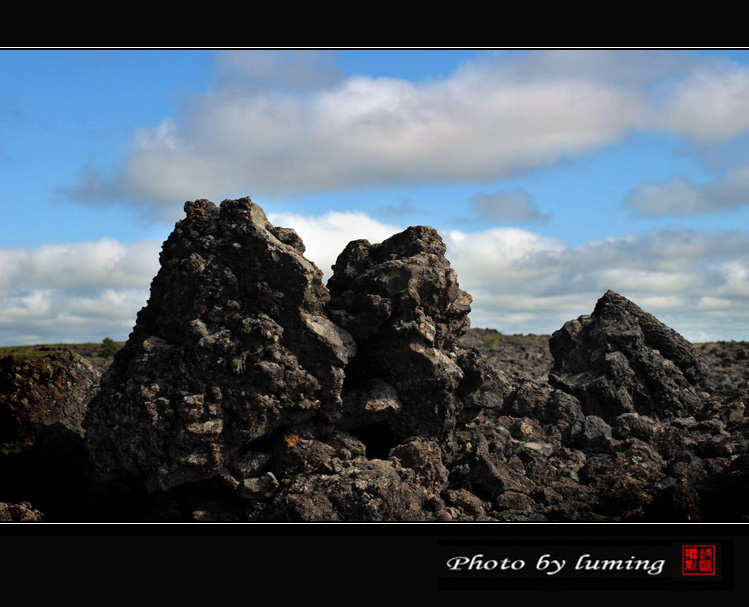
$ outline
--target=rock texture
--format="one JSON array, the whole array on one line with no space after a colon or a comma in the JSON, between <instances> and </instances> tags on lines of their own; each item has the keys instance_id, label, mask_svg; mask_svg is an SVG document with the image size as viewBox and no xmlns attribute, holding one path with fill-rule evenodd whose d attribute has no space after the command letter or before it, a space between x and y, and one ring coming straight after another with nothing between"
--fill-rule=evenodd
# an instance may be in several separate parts
<instances>
[{"instance_id":1,"label":"rock texture","mask_svg":"<svg viewBox=\"0 0 749 607\"><path fill-rule=\"evenodd\" d=\"M382 410L382 394L390 389L388 428L396 440L410 436L445 437L453 430L460 406L456 391L464 375L457 356L457 341L468 328L471 297L459 288L456 274L445 257L446 247L435 230L427 227L412 227L377 245L361 240L350 243L336 261L329 285L331 300L328 306L330 317L354 336L358 353L346 370L348 385L361 385L361 389L353 391L349 408L355 411Z\"/></svg>"},{"instance_id":2,"label":"rock texture","mask_svg":"<svg viewBox=\"0 0 749 607\"><path fill-rule=\"evenodd\" d=\"M527 379L545 381L553 364L553 359L549 347L549 335L506 335L492 329L471 328L464 337L459 340L459 344L465 348L479 350L485 359L489 361L491 365L501 372L508 382L516 382Z\"/></svg>"},{"instance_id":3,"label":"rock texture","mask_svg":"<svg viewBox=\"0 0 749 607\"><path fill-rule=\"evenodd\" d=\"M86 413L86 406L98 389L101 376L101 370L87 359L74 353L56 353L33 361L15 360L11 357L0 359L0 453L13 453L21 451L31 446L42 428L59 422L76 434L83 436L82 424Z\"/></svg>"},{"instance_id":4,"label":"rock texture","mask_svg":"<svg viewBox=\"0 0 749 607\"><path fill-rule=\"evenodd\" d=\"M43 522L43 515L32 507L30 503L10 504L0 502L0 522Z\"/></svg>"},{"instance_id":5,"label":"rock texture","mask_svg":"<svg viewBox=\"0 0 749 607\"><path fill-rule=\"evenodd\" d=\"M117 355L99 393L89 407L86 441L94 462L102 473L127 474L153 492L234 473L244 482L236 464L256 442L263 442L281 427L315 418L334 417L342 407L343 367L355 351L350 335L329 321L322 310L329 299L318 268L303 257L303 244L292 230L273 228L260 208L248 198L224 201L220 208L205 199L185 204L186 215L163 246L160 270L152 284L148 305L138 314L137 323L125 347Z\"/></svg>"},{"instance_id":6,"label":"rock texture","mask_svg":"<svg viewBox=\"0 0 749 607\"><path fill-rule=\"evenodd\" d=\"M609 290L598 302L592 314L569 322L551 336L550 347L555 362L552 370L551 382L580 399L584 412L610 418L623 413L636 412L660 418L693 415L701 409L702 403L694 387L706 374L706 366L689 343L685 339L631 302Z\"/></svg>"},{"instance_id":7,"label":"rock texture","mask_svg":"<svg viewBox=\"0 0 749 607\"><path fill-rule=\"evenodd\" d=\"M623 296L607 291L591 314L569 322L552 336L547 354L543 337L509 339L496 356L488 349L503 336L487 331L466 336L471 297L460 289L438 233L430 227L412 227L379 244L355 240L340 254L327 287L321 283L321 272L303 256L305 246L292 230L271 226L260 208L247 199L224 201L219 208L205 200L186 203L186 215L164 245L149 299L125 347L119 351L87 410L82 439L79 422L86 398L36 431L13 431L32 444L0 461L0 472L12 481L0 486L0 500L10 503L32 502L48 520L213 521L507 521L519 522L620 521L672 522L749 520L749 433L742 348L733 346L722 359L711 350L701 356L687 341ZM24 393L33 410L38 395L52 389L47 378L21 389L16 376L2 395ZM20 521L26 510L4 506L0 516ZM721 362L718 373L705 360Z\"/></svg>"},{"instance_id":8,"label":"rock texture","mask_svg":"<svg viewBox=\"0 0 749 607\"><path fill-rule=\"evenodd\" d=\"M749 393L749 342L719 342L717 343L700 344L696 346L698 352L708 366L708 373L702 383L708 392L725 397L737 397Z\"/></svg>"}]
</instances>

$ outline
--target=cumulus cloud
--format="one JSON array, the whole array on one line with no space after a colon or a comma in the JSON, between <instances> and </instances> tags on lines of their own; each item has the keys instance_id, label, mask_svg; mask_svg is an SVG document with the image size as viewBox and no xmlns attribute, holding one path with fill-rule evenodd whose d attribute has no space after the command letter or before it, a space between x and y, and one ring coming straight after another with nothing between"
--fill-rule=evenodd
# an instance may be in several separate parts
<instances>
[{"instance_id":1,"label":"cumulus cloud","mask_svg":"<svg viewBox=\"0 0 749 607\"><path fill-rule=\"evenodd\" d=\"M608 289L616 290L652 313L692 341L749 339L749 234L740 231L709 234L687 231L663 231L591 242L575 248L562 240L517 227L499 227L481 231L442 230L449 260L458 273L461 287L473 295L472 326L495 328L507 333L550 333L566 321L591 312L597 299ZM146 303L150 281L158 268L159 242L123 244L104 238L100 241L43 246L36 249L0 249L0 344L101 340L105 335L125 339L140 308ZM326 279L337 256L349 241L360 237L377 243L406 227L380 222L361 212L331 212L318 216L284 213L268 214L273 224L296 228L308 247L306 255L325 271Z\"/></svg>"},{"instance_id":2,"label":"cumulus cloud","mask_svg":"<svg viewBox=\"0 0 749 607\"><path fill-rule=\"evenodd\" d=\"M148 241L124 244L105 237L98 241L44 245L34 249L0 249L0 344L99 341L106 335L119 339L125 338L133 326L136 314L147 300L150 281L157 271L160 242Z\"/></svg>"},{"instance_id":3,"label":"cumulus cloud","mask_svg":"<svg viewBox=\"0 0 749 607\"><path fill-rule=\"evenodd\" d=\"M711 143L731 138L749 130L749 114L746 110L746 100L749 95L749 69L726 62L713 62L708 65L701 65L687 77L671 84L664 94L665 100L661 107L661 112L654 117L661 128L675 134L692 138L701 143Z\"/></svg>"},{"instance_id":4,"label":"cumulus cloud","mask_svg":"<svg viewBox=\"0 0 749 607\"><path fill-rule=\"evenodd\" d=\"M218 52L217 68L219 85L223 88L240 88L246 90L269 88L278 88L294 90L313 89L331 85L340 80L340 74L335 64L335 56L331 51L318 50L290 49L282 52L264 49L252 50L223 50Z\"/></svg>"},{"instance_id":5,"label":"cumulus cloud","mask_svg":"<svg viewBox=\"0 0 749 607\"><path fill-rule=\"evenodd\" d=\"M109 238L102 238L97 241L57 244L46 244L34 249L22 248L0 249L0 288L4 291L22 286L32 288L74 288L79 290L118 287L142 287L144 282L148 282L158 267L158 254L161 244L153 240L124 244Z\"/></svg>"},{"instance_id":6,"label":"cumulus cloud","mask_svg":"<svg viewBox=\"0 0 749 607\"><path fill-rule=\"evenodd\" d=\"M292 213L268 213L269 220L275 225L293 228L302 238L306 247L305 256L313 261L323 272L325 281L332 275L331 269L339 255L350 241L357 239L364 239L373 242L380 242L402 230L402 228L377 221L365 213L353 211L345 212L330 211L320 216L308 216Z\"/></svg>"},{"instance_id":7,"label":"cumulus cloud","mask_svg":"<svg viewBox=\"0 0 749 607\"><path fill-rule=\"evenodd\" d=\"M749 166L744 166L715 181L700 185L692 184L688 179L680 177L665 183L648 183L639 185L629 192L625 200L625 205L633 209L641 216L690 215L713 213L732 209L749 204Z\"/></svg>"},{"instance_id":8,"label":"cumulus cloud","mask_svg":"<svg viewBox=\"0 0 749 607\"><path fill-rule=\"evenodd\" d=\"M691 53L665 51L639 50L572 50L528 52L505 63L495 64L501 69L511 74L515 79L526 80L535 80L548 77L552 75L556 77L592 80L599 82L604 82L618 86L639 87L661 82L665 78L679 77L684 79L698 69L710 70L714 62ZM474 63L486 65L489 61L479 61Z\"/></svg>"},{"instance_id":9,"label":"cumulus cloud","mask_svg":"<svg viewBox=\"0 0 749 607\"><path fill-rule=\"evenodd\" d=\"M749 91L749 69L727 62L667 51L538 51L507 59L501 52L467 63L446 77L416 82L391 78L352 77L343 80L335 69L333 54L316 51L253 50L220 52L215 86L190 101L176 117L166 117L160 124L135 131L131 153L117 166L83 168L76 182L63 191L69 198L83 202L132 201L148 207L174 206L194 197L223 198L248 192L268 197L372 186L388 186L415 183L493 182L526 170L549 165L617 142L634 129L654 129L708 143L729 139L749 131L749 117L742 104Z\"/></svg>"},{"instance_id":10,"label":"cumulus cloud","mask_svg":"<svg viewBox=\"0 0 749 607\"><path fill-rule=\"evenodd\" d=\"M535 223L547 221L549 216L541 213L537 208L532 196L521 188L513 190L497 191L492 193L480 192L471 197L470 201L477 216L482 219L489 221L511 222L518 223Z\"/></svg>"},{"instance_id":11,"label":"cumulus cloud","mask_svg":"<svg viewBox=\"0 0 749 607\"><path fill-rule=\"evenodd\" d=\"M614 144L636 129L658 130L705 144L728 140L749 131L749 114L743 110L749 87L749 69L731 62L671 51L536 51L508 58L504 53L489 54L464 65L448 76L416 82L401 79L358 76L343 79L336 69L332 52L251 50L219 52L214 86L192 97L176 116L165 117L160 124L135 130L131 152L116 165L83 167L75 182L62 190L67 197L80 202L97 203L126 200L138 204L150 214L167 213L188 199L236 197L247 192L267 198L364 187L423 183L494 182L530 169L548 166Z\"/></svg>"},{"instance_id":12,"label":"cumulus cloud","mask_svg":"<svg viewBox=\"0 0 749 607\"><path fill-rule=\"evenodd\" d=\"M66 190L67 196L80 201L127 199L146 205L172 205L200 196L219 199L250 191L255 195L278 196L360 187L432 182L495 181L524 170L549 165L574 155L595 150L620 140L630 129L646 120L647 104L640 87L632 85L630 76L619 81L609 77L624 60L618 55L603 54L595 62L588 53L563 53L553 56L542 53L516 60L489 59L468 64L446 77L418 82L389 78L353 77L315 88L292 91L282 83L259 88L227 86L221 75L216 86L155 127L138 130L130 155L115 170L86 168L78 183ZM232 73L248 71L256 78L263 65L277 66L279 59L256 56L253 51L239 60L232 55L220 63L230 63ZM283 80L285 71L268 69Z\"/></svg>"},{"instance_id":13,"label":"cumulus cloud","mask_svg":"<svg viewBox=\"0 0 749 607\"><path fill-rule=\"evenodd\" d=\"M499 228L472 234L449 230L445 235L449 258L459 274L461 286L473 294L475 303L471 317L473 326L490 326L506 332L552 332L569 319L591 312L598 298L610 288L631 299L693 341L708 339L746 339L749 316L749 235L743 232L704 234L688 231L667 231L608 239L572 248L563 241L518 228Z\"/></svg>"}]
</instances>

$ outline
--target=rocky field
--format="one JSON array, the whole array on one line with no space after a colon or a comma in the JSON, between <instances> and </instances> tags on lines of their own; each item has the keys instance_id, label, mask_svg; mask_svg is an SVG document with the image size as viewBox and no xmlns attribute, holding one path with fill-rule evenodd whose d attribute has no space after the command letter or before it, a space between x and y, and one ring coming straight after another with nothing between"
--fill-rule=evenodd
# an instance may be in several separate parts
<instances>
[{"instance_id":1,"label":"rocky field","mask_svg":"<svg viewBox=\"0 0 749 607\"><path fill-rule=\"evenodd\" d=\"M491 362L494 367L516 382L522 379L544 380L551 370L554 362L549 346L550 335L505 335L492 329L471 328L459 341L460 345L469 348L476 348ZM697 343L692 346L706 364L707 373L703 383L713 393L725 398L740 398L749 396L749 342L739 341L723 342Z\"/></svg>"},{"instance_id":2,"label":"rocky field","mask_svg":"<svg viewBox=\"0 0 749 607\"><path fill-rule=\"evenodd\" d=\"M378 245L355 240L340 254L328 285L322 283L320 270L304 257L304 245L295 231L270 225L261 209L247 198L215 204L204 200L186 203L186 215L165 243L147 306L139 314L133 331L110 365L105 351L39 346L13 350L0 360L0 521L355 521L712 522L749 521L749 417L745 414L749 376L749 344L740 342L693 345L632 302L609 290L589 314L569 321L551 336L504 335L485 329L468 330L471 296L460 289L436 230L414 226Z\"/></svg>"}]
</instances>

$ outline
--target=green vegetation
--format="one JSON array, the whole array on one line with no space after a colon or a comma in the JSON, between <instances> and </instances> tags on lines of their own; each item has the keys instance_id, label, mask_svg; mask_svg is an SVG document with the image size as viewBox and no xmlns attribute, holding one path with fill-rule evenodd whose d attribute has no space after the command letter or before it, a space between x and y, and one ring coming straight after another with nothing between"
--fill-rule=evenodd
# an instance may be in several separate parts
<instances>
[{"instance_id":1,"label":"green vegetation","mask_svg":"<svg viewBox=\"0 0 749 607\"><path fill-rule=\"evenodd\" d=\"M483 346L487 348L494 348L498 346L502 338L502 333L495 333L493 334L487 335L483 337Z\"/></svg>"},{"instance_id":2,"label":"green vegetation","mask_svg":"<svg viewBox=\"0 0 749 607\"><path fill-rule=\"evenodd\" d=\"M105 337L102 342L102 349L107 356L111 356L113 357L120 348L120 344L119 344L110 338L109 337Z\"/></svg>"}]
</instances>

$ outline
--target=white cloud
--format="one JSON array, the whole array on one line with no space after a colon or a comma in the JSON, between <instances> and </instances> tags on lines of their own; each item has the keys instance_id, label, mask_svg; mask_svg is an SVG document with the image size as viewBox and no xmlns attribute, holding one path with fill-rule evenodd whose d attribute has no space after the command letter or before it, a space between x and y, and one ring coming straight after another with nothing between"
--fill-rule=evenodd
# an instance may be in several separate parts
<instances>
[{"instance_id":1,"label":"white cloud","mask_svg":"<svg viewBox=\"0 0 749 607\"><path fill-rule=\"evenodd\" d=\"M507 227L474 232L443 230L449 261L458 273L460 285L474 297L472 325L493 327L507 333L550 333L568 320L591 312L597 299L609 288L621 293L691 340L749 339L749 234L740 231L704 234L687 231L662 232L608 239L572 248L566 242L524 229ZM124 340L134 323L135 315L147 298L149 285L158 268L159 242L123 244L104 238L100 241L41 246L36 249L0 249L0 344L101 340L105 335ZM270 213L273 224L297 229L307 246L307 256L330 275L330 267L349 240L364 238L378 243L403 228L378 221L361 212L330 212L320 216Z\"/></svg>"},{"instance_id":2,"label":"white cloud","mask_svg":"<svg viewBox=\"0 0 749 607\"><path fill-rule=\"evenodd\" d=\"M506 53L488 54L442 77L416 82L401 79L358 76L341 79L331 52L253 50L219 52L214 87L191 98L176 116L164 117L160 124L135 130L131 152L117 165L82 168L75 184L62 191L73 200L95 204L123 200L138 204L148 214L171 218L184 201L202 197L218 200L251 193L264 199L325 191L419 183L494 182L530 169L548 166L617 143L636 129L661 131L702 144L729 140L749 131L749 114L744 109L749 90L749 67L685 52L659 51L536 51L508 58ZM712 203L701 189L682 179L668 184L646 184L633 192L632 205L645 214L691 214L738 203Z\"/></svg>"},{"instance_id":3,"label":"white cloud","mask_svg":"<svg viewBox=\"0 0 749 607\"><path fill-rule=\"evenodd\" d=\"M714 181L701 185L694 185L684 178L680 177L668 182L659 184L652 183L642 184L634 188L628 195L624 205L636 210L641 216L691 215L720 212L749 204L749 166L743 166Z\"/></svg>"},{"instance_id":4,"label":"white cloud","mask_svg":"<svg viewBox=\"0 0 749 607\"><path fill-rule=\"evenodd\" d=\"M728 261L717 266L717 270L721 273L725 282L715 293L719 295L732 296L743 298L749 297L749 262L745 256L743 260L734 260Z\"/></svg>"},{"instance_id":5,"label":"white cloud","mask_svg":"<svg viewBox=\"0 0 749 607\"><path fill-rule=\"evenodd\" d=\"M639 87L631 85L631 74L620 82L610 76L622 62L622 56L605 54L594 60L589 53L535 54L533 60L483 61L467 65L446 77L416 83L405 80L358 76L309 90L291 91L282 82L247 88L226 85L223 76L228 61L231 72L274 73L285 82L286 76L269 68L283 61L249 54L240 61L233 55L223 59L217 86L191 102L177 118L166 118L159 126L138 130L132 152L113 173L86 167L77 184L66 191L69 197L87 202L126 199L150 206L173 206L200 196L217 199L247 192L266 197L361 187L428 182L494 181L526 169L549 165L569 156L592 151L620 140L630 129L646 120L647 104ZM301 72L310 67L302 61ZM284 65L291 71L294 61Z\"/></svg>"},{"instance_id":6,"label":"white cloud","mask_svg":"<svg viewBox=\"0 0 749 607\"><path fill-rule=\"evenodd\" d=\"M637 186L629 193L625 201L625 205L636 210L641 216L659 216L671 214L686 215L697 214L710 209L710 200L706 198L700 187L693 186L686 178L680 177L666 183L648 183Z\"/></svg>"},{"instance_id":7,"label":"white cloud","mask_svg":"<svg viewBox=\"0 0 749 607\"><path fill-rule=\"evenodd\" d=\"M708 309L730 309L734 304L732 300L724 298L718 298L710 296L704 296L699 299L698 303L698 307Z\"/></svg>"},{"instance_id":8,"label":"white cloud","mask_svg":"<svg viewBox=\"0 0 749 607\"><path fill-rule=\"evenodd\" d=\"M522 189L496 191L492 193L479 192L470 199L476 214L479 218L490 221L525 223L531 223L542 222L548 220L548 215L543 215L537 208L531 195Z\"/></svg>"},{"instance_id":9,"label":"white cloud","mask_svg":"<svg viewBox=\"0 0 749 607\"><path fill-rule=\"evenodd\" d=\"M255 89L269 87L301 90L318 88L335 82L341 77L335 65L335 55L329 51L289 49L282 52L264 49L252 50L224 50L218 52L218 81L223 88Z\"/></svg>"},{"instance_id":10,"label":"white cloud","mask_svg":"<svg viewBox=\"0 0 749 607\"><path fill-rule=\"evenodd\" d=\"M396 226L382 223L361 212L342 212L330 211L320 216L308 216L291 213L268 213L268 219L275 225L293 228L301 236L306 248L305 256L313 261L324 272L324 281L332 275L331 268L339 255L351 240L365 239L371 242L380 242L403 229Z\"/></svg>"},{"instance_id":11,"label":"white cloud","mask_svg":"<svg viewBox=\"0 0 749 607\"><path fill-rule=\"evenodd\" d=\"M34 249L0 249L0 344L100 341L106 335L123 340L132 328L137 312L147 301L149 284L158 269L158 254L162 243L147 241L125 244L105 238L98 241L44 245Z\"/></svg>"},{"instance_id":12,"label":"white cloud","mask_svg":"<svg viewBox=\"0 0 749 607\"><path fill-rule=\"evenodd\" d=\"M669 89L662 107L662 113L656 119L660 127L675 134L690 137L701 143L710 143L731 138L749 130L749 114L746 110L746 100L749 95L749 69L726 62L718 62L701 66L686 78L675 83Z\"/></svg>"},{"instance_id":13,"label":"white cloud","mask_svg":"<svg viewBox=\"0 0 749 607\"><path fill-rule=\"evenodd\" d=\"M54 288L99 289L111 287L142 287L144 283L148 284L158 268L158 254L161 244L156 241L144 241L126 244L107 238L96 241L58 244L46 244L34 249L21 248L9 249L0 249L0 293L19 288Z\"/></svg>"},{"instance_id":14,"label":"white cloud","mask_svg":"<svg viewBox=\"0 0 749 607\"><path fill-rule=\"evenodd\" d=\"M462 281L478 286L488 282L524 280L534 278L546 273L545 267L537 262L542 259L553 260L559 259L568 249L567 244L558 239L548 238L527 230L518 228L495 228L473 233L468 233L457 230L447 230L442 235L448 248L448 257L459 270Z\"/></svg>"},{"instance_id":15,"label":"white cloud","mask_svg":"<svg viewBox=\"0 0 749 607\"><path fill-rule=\"evenodd\" d=\"M691 272L667 271L652 269L644 269L631 267L602 268L598 271L599 283L609 283L618 285L618 288L631 291L642 291L668 293L681 292L685 290L702 287L702 277Z\"/></svg>"},{"instance_id":16,"label":"white cloud","mask_svg":"<svg viewBox=\"0 0 749 607\"><path fill-rule=\"evenodd\" d=\"M85 296L76 294L73 288L18 290L0 295L0 344L10 345L17 344L94 342L101 341L106 335L119 340L125 339L134 325L136 314L146 303L148 296L147 283L145 288L135 289L128 288L96 290Z\"/></svg>"},{"instance_id":17,"label":"white cloud","mask_svg":"<svg viewBox=\"0 0 749 607\"><path fill-rule=\"evenodd\" d=\"M157 126L135 131L132 151L120 166L100 170L85 166L76 184L65 191L70 198L87 202L127 199L150 207L170 207L200 196L217 199L250 192L267 197L361 187L430 182L492 182L528 169L546 166L617 142L634 129L650 129L709 143L733 138L749 130L749 115L744 108L749 88L749 69L733 63L676 51L538 51L510 58L499 52L466 64L448 76L419 82L391 78L351 77L343 81L335 68L333 54L316 51L278 50L220 52L215 87L193 98L177 117L167 117Z\"/></svg>"}]
</instances>

